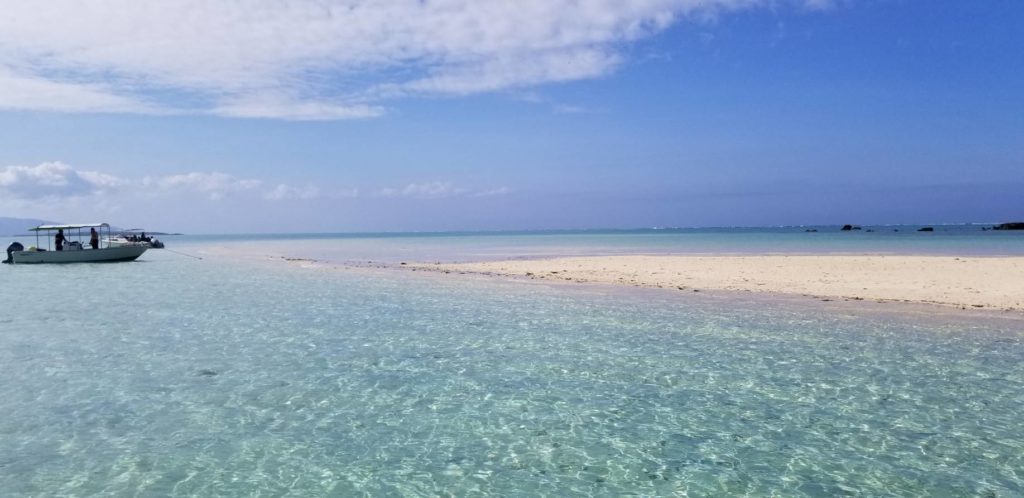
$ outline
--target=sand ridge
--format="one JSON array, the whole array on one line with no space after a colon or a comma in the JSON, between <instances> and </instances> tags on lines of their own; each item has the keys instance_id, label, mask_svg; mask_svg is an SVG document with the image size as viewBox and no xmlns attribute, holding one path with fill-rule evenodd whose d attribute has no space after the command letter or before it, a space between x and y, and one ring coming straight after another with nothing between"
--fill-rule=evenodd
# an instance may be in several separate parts
<instances>
[{"instance_id":1,"label":"sand ridge","mask_svg":"<svg viewBox=\"0 0 1024 498\"><path fill-rule=\"evenodd\" d=\"M405 268L445 272L466 273L560 281L600 283L672 289L681 291L720 290L780 293L828 298L923 303L960 307L1024 311L1024 257L965 257L910 255L761 255L739 256L631 255L530 259L461 263L409 263Z\"/></svg>"}]
</instances>

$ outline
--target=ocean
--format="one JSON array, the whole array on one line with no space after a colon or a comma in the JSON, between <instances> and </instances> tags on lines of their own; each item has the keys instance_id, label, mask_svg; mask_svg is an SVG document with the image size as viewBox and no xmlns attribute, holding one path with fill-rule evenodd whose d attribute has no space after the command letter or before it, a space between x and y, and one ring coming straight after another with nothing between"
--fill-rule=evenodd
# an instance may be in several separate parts
<instances>
[{"instance_id":1,"label":"ocean","mask_svg":"<svg viewBox=\"0 0 1024 498\"><path fill-rule=\"evenodd\" d=\"M641 495L738 496L819 496L868 495L1019 496L1024 494L1024 321L1016 316L926 308L507 281L361 268L337 271L282 262L271 254L336 261L460 260L569 254L767 252L853 252L1024 255L1024 237L1011 232L942 231L804 232L802 228L759 231L670 231L165 237L170 251L152 250L132 264L0 266L0 493L4 496L98 495L119 496L602 496Z\"/></svg>"},{"instance_id":2,"label":"ocean","mask_svg":"<svg viewBox=\"0 0 1024 498\"><path fill-rule=\"evenodd\" d=\"M914 254L968 256L1024 256L1024 232L983 230L992 225L937 225L932 232L917 232L921 225L892 225L888 226L865 226L860 230L844 232L837 226L757 228L686 228L670 229L529 231L311 234L203 235L170 237L166 239L178 245L243 244L271 251L284 251L293 256L339 262L370 260L391 263L402 260L452 262L490 260L507 258L629 254L811 254L834 253L859 254Z\"/></svg>"}]
</instances>

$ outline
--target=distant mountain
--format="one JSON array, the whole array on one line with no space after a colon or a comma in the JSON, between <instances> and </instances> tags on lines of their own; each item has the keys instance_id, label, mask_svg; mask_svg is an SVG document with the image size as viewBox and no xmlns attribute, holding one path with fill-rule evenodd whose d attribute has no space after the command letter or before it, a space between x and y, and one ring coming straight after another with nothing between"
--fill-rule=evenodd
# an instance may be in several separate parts
<instances>
[{"instance_id":1,"label":"distant mountain","mask_svg":"<svg viewBox=\"0 0 1024 498\"><path fill-rule=\"evenodd\" d=\"M0 235L9 236L16 236L28 234L27 229L38 225L52 223L47 220L0 217Z\"/></svg>"}]
</instances>

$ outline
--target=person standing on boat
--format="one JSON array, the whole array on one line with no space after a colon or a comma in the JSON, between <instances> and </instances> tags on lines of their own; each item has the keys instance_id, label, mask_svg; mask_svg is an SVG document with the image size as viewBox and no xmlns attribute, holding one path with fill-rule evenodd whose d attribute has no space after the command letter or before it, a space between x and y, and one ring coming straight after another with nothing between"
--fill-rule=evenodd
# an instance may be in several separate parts
<instances>
[{"instance_id":1,"label":"person standing on boat","mask_svg":"<svg viewBox=\"0 0 1024 498\"><path fill-rule=\"evenodd\" d=\"M55 236L55 243L56 251L63 251L63 244L66 240L62 229L58 229L57 233Z\"/></svg>"},{"instance_id":2,"label":"person standing on boat","mask_svg":"<svg viewBox=\"0 0 1024 498\"><path fill-rule=\"evenodd\" d=\"M99 239L98 234L95 228L90 228L90 244L93 249L99 249Z\"/></svg>"}]
</instances>

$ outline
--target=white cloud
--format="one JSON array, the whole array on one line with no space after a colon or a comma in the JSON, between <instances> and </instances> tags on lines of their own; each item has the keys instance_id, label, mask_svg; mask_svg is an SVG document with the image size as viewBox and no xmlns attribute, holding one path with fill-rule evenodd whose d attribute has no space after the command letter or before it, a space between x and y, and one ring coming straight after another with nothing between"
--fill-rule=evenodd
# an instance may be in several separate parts
<instances>
[{"instance_id":1,"label":"white cloud","mask_svg":"<svg viewBox=\"0 0 1024 498\"><path fill-rule=\"evenodd\" d=\"M517 54L496 58L483 58L479 60L471 60L458 65L439 68L433 75L399 85L384 86L377 90L386 94L425 93L462 95L513 88L532 86L540 84L590 78L609 73L621 60L618 55L601 50L586 48L571 50L561 50L542 53Z\"/></svg>"},{"instance_id":2,"label":"white cloud","mask_svg":"<svg viewBox=\"0 0 1024 498\"><path fill-rule=\"evenodd\" d=\"M330 195L330 197L338 199L342 199L355 198L360 196L360 190L356 188L351 188L349 189L340 189L333 191Z\"/></svg>"},{"instance_id":3,"label":"white cloud","mask_svg":"<svg viewBox=\"0 0 1024 498\"><path fill-rule=\"evenodd\" d=\"M291 99L274 95L252 95L230 99L220 104L211 111L212 114L224 117L253 118L269 118L289 120L315 121L368 118L376 117L384 114L385 110L381 107L362 104L341 105L325 102Z\"/></svg>"},{"instance_id":4,"label":"white cloud","mask_svg":"<svg viewBox=\"0 0 1024 498\"><path fill-rule=\"evenodd\" d=\"M481 190L473 190L457 187L451 182L434 181L434 182L415 183L397 188L390 187L381 189L374 193L379 197L401 197L421 199L438 199L463 196L476 197L483 197L509 194L511 190L504 186L496 188Z\"/></svg>"},{"instance_id":5,"label":"white cloud","mask_svg":"<svg viewBox=\"0 0 1024 498\"><path fill-rule=\"evenodd\" d=\"M17 74L4 66L0 58L0 109L81 112L118 112L152 114L170 112L155 108L133 97L116 94L116 90L108 88L101 84L88 84L58 81L37 76Z\"/></svg>"},{"instance_id":6,"label":"white cloud","mask_svg":"<svg viewBox=\"0 0 1024 498\"><path fill-rule=\"evenodd\" d=\"M259 179L241 178L222 172L192 172L160 176L149 176L132 179L95 171L79 170L58 160L31 166L8 166L0 169L0 200L23 201L28 202L58 198L66 202L82 200L94 205L98 202L113 199L202 196L216 202L236 194L269 201L327 199L351 199L361 196L358 188L330 188L310 183L300 186L282 183L264 189L265 182ZM484 197L510 194L511 190L505 186L476 190L458 187L451 182L433 181L409 184L402 187L380 189L371 193L371 197L391 198L436 199L456 197Z\"/></svg>"},{"instance_id":7,"label":"white cloud","mask_svg":"<svg viewBox=\"0 0 1024 498\"><path fill-rule=\"evenodd\" d=\"M91 171L76 171L78 176L90 184L101 189L115 189L123 187L131 183L126 180L119 177L103 173Z\"/></svg>"},{"instance_id":8,"label":"white cloud","mask_svg":"<svg viewBox=\"0 0 1024 498\"><path fill-rule=\"evenodd\" d=\"M8 166L0 170L0 191L13 198L28 199L61 197L66 198L86 196L117 188L124 184L124 180L114 176L91 171L79 171L66 164L58 162L45 162L35 166Z\"/></svg>"},{"instance_id":9,"label":"white cloud","mask_svg":"<svg viewBox=\"0 0 1024 498\"><path fill-rule=\"evenodd\" d=\"M0 170L0 191L11 197L23 199L38 199L54 197L68 198L83 197L107 193L198 193L206 195L213 199L221 199L228 193L257 189L263 182L252 179L241 179L221 172L197 172L155 177L146 177L134 180L96 171L79 170L58 160L31 166L7 166Z\"/></svg>"},{"instance_id":10,"label":"white cloud","mask_svg":"<svg viewBox=\"0 0 1024 498\"><path fill-rule=\"evenodd\" d=\"M48 0L44 2L5 2L0 20L0 108L77 112L187 113L235 117L310 120L370 118L387 111L380 103L392 97L422 94L463 95L598 77L614 71L623 61L624 44L656 34L684 17L714 16L727 11L776 6L780 1L812 9L829 8L832 0L434 0L428 1L332 0Z\"/></svg>"},{"instance_id":11,"label":"white cloud","mask_svg":"<svg viewBox=\"0 0 1024 498\"><path fill-rule=\"evenodd\" d=\"M465 193L464 189L457 188L450 182L427 182L425 183L410 184L400 188L384 188L377 191L377 195L381 197L408 197L424 199L436 199L455 196Z\"/></svg>"},{"instance_id":12,"label":"white cloud","mask_svg":"<svg viewBox=\"0 0 1024 498\"><path fill-rule=\"evenodd\" d=\"M502 186L497 188L486 190L479 191L472 194L475 197L485 197L506 195L511 193L511 189L507 187Z\"/></svg>"},{"instance_id":13,"label":"white cloud","mask_svg":"<svg viewBox=\"0 0 1024 498\"><path fill-rule=\"evenodd\" d=\"M162 191L197 192L207 195L213 200L223 199L229 193L255 189L261 185L262 181L251 179L240 179L228 174L217 172L191 172L189 173L157 177L145 177L141 183L144 188L152 188Z\"/></svg>"},{"instance_id":14,"label":"white cloud","mask_svg":"<svg viewBox=\"0 0 1024 498\"><path fill-rule=\"evenodd\" d=\"M313 199L320 196L320 190L314 186L310 185L302 187L297 187L284 184L280 184L268 192L264 196L265 199L274 201L296 199Z\"/></svg>"}]
</instances>

